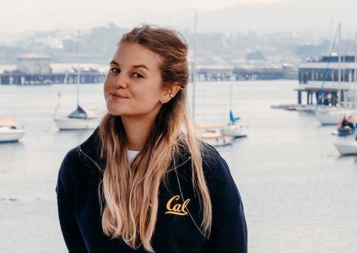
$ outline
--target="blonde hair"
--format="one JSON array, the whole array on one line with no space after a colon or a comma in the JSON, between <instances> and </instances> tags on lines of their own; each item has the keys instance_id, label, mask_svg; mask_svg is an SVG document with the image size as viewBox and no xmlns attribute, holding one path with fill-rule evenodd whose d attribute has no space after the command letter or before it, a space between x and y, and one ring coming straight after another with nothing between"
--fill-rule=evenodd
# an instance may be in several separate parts
<instances>
[{"instance_id":1,"label":"blonde hair","mask_svg":"<svg viewBox=\"0 0 357 253\"><path fill-rule=\"evenodd\" d=\"M187 46L173 30L144 25L136 28L123 36L120 43L136 43L161 56L160 66L163 85L168 86L175 83L179 85L180 89L176 96L167 103L163 105L158 114L149 136L142 150L141 150L130 166L127 155L127 140L124 127L120 117L108 114L103 119L99 127L99 133L101 144L101 156L105 158L107 162L104 172L102 184L105 203L102 220L102 227L105 234L114 238L122 238L126 244L136 250L141 244L148 252L154 252L151 241L156 225L159 197L159 188L169 169L183 149L190 153L192 170L192 185L199 198L203 211L203 217L200 229L207 237L210 232L212 220L212 210L210 197L204 176L200 146L191 123L187 116L186 106L187 94L187 87L189 76L187 58Z\"/></svg>"}]
</instances>

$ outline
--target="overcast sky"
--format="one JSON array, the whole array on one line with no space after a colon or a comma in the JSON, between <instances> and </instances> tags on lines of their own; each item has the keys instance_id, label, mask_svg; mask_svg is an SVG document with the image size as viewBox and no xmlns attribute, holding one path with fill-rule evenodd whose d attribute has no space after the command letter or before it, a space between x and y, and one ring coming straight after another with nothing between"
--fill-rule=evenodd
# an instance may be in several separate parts
<instances>
[{"instance_id":1,"label":"overcast sky","mask_svg":"<svg viewBox=\"0 0 357 253\"><path fill-rule=\"evenodd\" d=\"M141 22L154 22L158 20L154 18L157 12L164 11L170 12L184 9L191 10L196 9L202 12L215 10L241 3L267 3L279 0L176 0L172 1L168 0L141 0L137 1L125 0L59 0L55 1L51 0L0 0L0 32L18 32L30 30L40 30L63 29L86 29L95 26L105 25L111 21L122 27L129 27ZM168 14L168 18L172 19L181 17L170 17Z\"/></svg>"}]
</instances>

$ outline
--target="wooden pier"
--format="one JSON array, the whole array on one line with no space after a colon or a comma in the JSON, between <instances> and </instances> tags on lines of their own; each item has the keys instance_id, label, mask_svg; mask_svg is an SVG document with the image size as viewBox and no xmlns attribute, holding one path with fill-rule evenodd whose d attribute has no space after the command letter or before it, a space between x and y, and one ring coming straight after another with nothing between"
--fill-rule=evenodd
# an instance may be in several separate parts
<instances>
[{"instance_id":1,"label":"wooden pier","mask_svg":"<svg viewBox=\"0 0 357 253\"><path fill-rule=\"evenodd\" d=\"M18 56L16 68L17 69L7 70L0 72L0 85L43 85L67 83L77 83L78 80L80 83L103 83L106 75L101 69L94 67L84 67L77 64L77 68L71 66L61 70L53 69L50 58L49 56L31 53ZM80 75L77 74L80 70ZM77 77L80 76L80 81Z\"/></svg>"},{"instance_id":2,"label":"wooden pier","mask_svg":"<svg viewBox=\"0 0 357 253\"><path fill-rule=\"evenodd\" d=\"M287 69L284 69L283 66L280 68L276 68L272 67L268 68L262 67L236 67L214 66L198 66L196 69L196 80L201 82L218 81L228 81L233 80L237 81L258 80L277 80L286 78L292 76L287 73L291 70ZM288 79L297 79L297 73L296 77ZM191 74L191 81L192 79L192 72Z\"/></svg>"},{"instance_id":3,"label":"wooden pier","mask_svg":"<svg viewBox=\"0 0 357 253\"><path fill-rule=\"evenodd\" d=\"M300 106L302 103L302 94L306 92L306 104L309 105L314 104L314 97L317 105L327 105L336 106L338 102L343 103L345 99L345 93L348 92L348 89L340 89L340 90L336 88L323 88L325 89L317 88L312 88L304 87L306 88L301 88L293 89L298 92L297 93L297 101ZM339 94L340 92L340 96L338 96ZM339 100L337 99L340 98Z\"/></svg>"},{"instance_id":4,"label":"wooden pier","mask_svg":"<svg viewBox=\"0 0 357 253\"><path fill-rule=\"evenodd\" d=\"M69 83L73 84L77 83L78 77L76 71L69 73L53 73L44 75L34 74L27 74L14 70L16 71L6 71L2 74L0 74L0 85L43 85L56 84ZM80 77L80 83L103 83L105 79L106 74L97 70L92 69L87 71L81 70Z\"/></svg>"},{"instance_id":5,"label":"wooden pier","mask_svg":"<svg viewBox=\"0 0 357 253\"><path fill-rule=\"evenodd\" d=\"M234 80L238 81L251 80L274 80L283 79L284 77L283 73L283 69L275 68L241 68L219 67L210 66L206 67L198 67L196 70L196 80L204 82L207 81L227 81Z\"/></svg>"}]
</instances>

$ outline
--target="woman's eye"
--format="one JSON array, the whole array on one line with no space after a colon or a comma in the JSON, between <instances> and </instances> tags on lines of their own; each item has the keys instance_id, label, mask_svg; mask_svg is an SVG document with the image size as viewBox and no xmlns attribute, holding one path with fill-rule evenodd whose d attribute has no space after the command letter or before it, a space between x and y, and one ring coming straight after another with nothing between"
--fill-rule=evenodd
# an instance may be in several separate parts
<instances>
[{"instance_id":1,"label":"woman's eye","mask_svg":"<svg viewBox=\"0 0 357 253\"><path fill-rule=\"evenodd\" d=\"M141 74L137 73L133 73L133 77L136 78L143 78L143 76Z\"/></svg>"},{"instance_id":2,"label":"woman's eye","mask_svg":"<svg viewBox=\"0 0 357 253\"><path fill-rule=\"evenodd\" d=\"M120 73L120 69L118 68L111 68L110 71L114 73L118 73L116 74Z\"/></svg>"}]
</instances>

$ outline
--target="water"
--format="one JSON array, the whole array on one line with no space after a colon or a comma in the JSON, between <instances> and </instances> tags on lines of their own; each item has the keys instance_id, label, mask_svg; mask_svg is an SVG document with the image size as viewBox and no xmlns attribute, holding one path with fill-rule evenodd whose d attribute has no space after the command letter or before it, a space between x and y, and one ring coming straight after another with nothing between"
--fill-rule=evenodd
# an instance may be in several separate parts
<instances>
[{"instance_id":1,"label":"water","mask_svg":"<svg viewBox=\"0 0 357 253\"><path fill-rule=\"evenodd\" d=\"M296 103L296 95L293 90L298 84L292 81L272 81L270 82L236 82L231 87L229 83L198 83L196 89L195 109L196 121L203 124L213 124L224 123L229 119L230 93L233 99L232 107L236 115L241 116L249 127L249 137L236 140L233 146L219 149L220 153L227 161L243 198L249 232L249 253L303 253L310 252L319 253L334 252L357 253L357 175L356 156L340 157L333 144L337 137L330 134L334 127L321 127L312 115L295 112L271 109L270 105L280 103ZM59 114L67 114L76 108L76 85L53 85L32 87L0 86L0 115L13 113L17 121L25 126L26 134L19 143L0 144L0 252L53 253L62 253L66 252L58 222L55 191L57 172L63 157L68 150L82 142L90 135L92 131L58 132L52 120L54 109L58 103L58 92L62 93ZM101 85L81 85L81 104L101 111L105 108Z\"/></svg>"}]
</instances>

